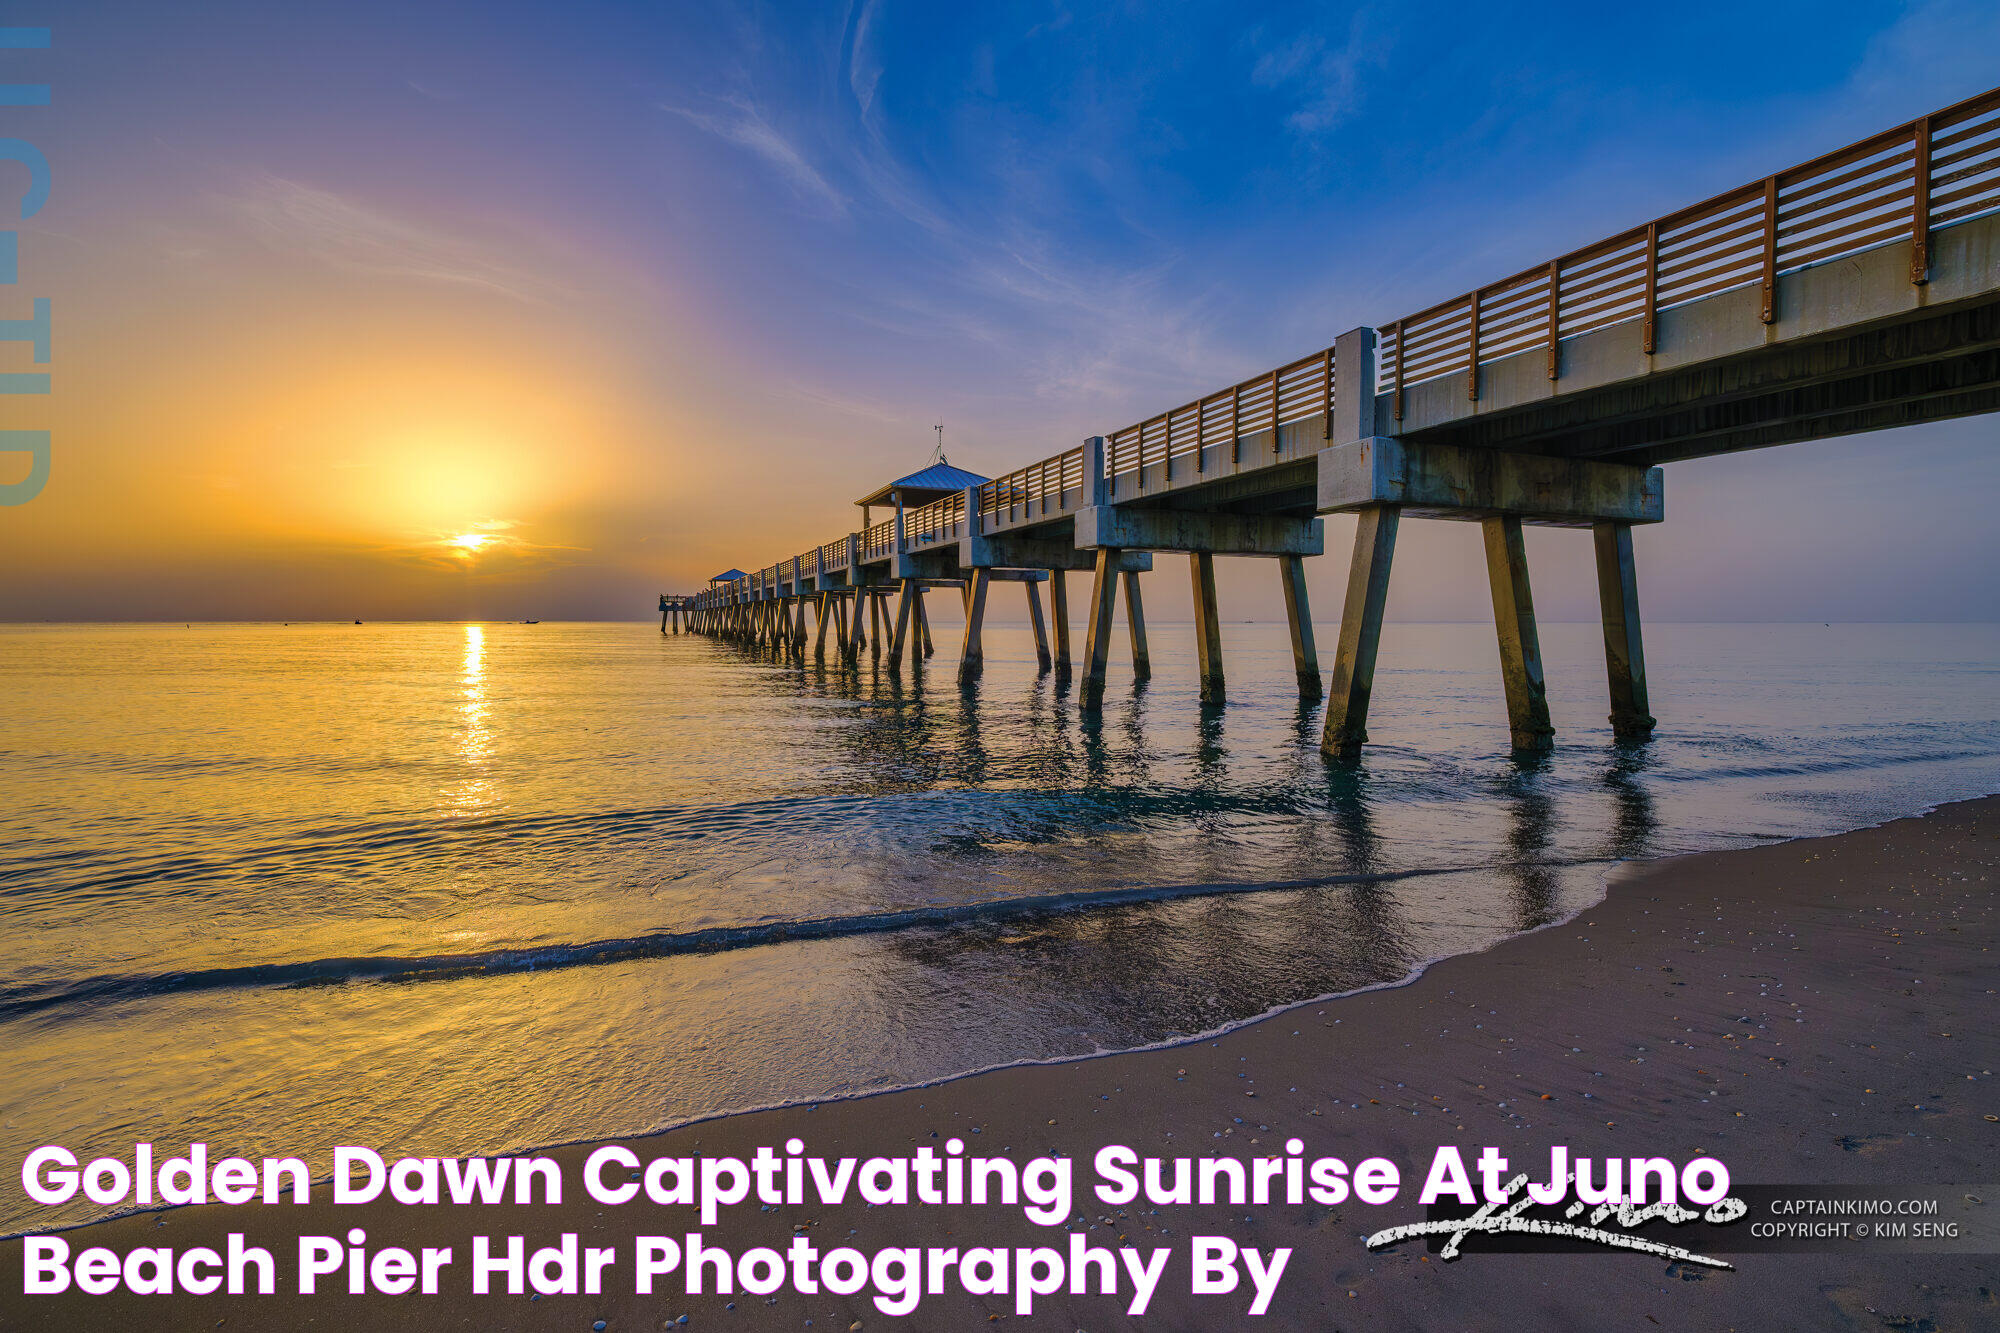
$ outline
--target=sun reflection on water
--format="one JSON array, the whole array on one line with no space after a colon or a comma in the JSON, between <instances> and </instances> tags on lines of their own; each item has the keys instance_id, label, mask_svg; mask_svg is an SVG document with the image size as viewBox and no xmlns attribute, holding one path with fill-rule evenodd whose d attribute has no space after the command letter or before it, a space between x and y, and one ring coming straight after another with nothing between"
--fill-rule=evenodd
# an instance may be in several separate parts
<instances>
[{"instance_id":1,"label":"sun reflection on water","mask_svg":"<svg viewBox=\"0 0 2000 1333\"><path fill-rule=\"evenodd\" d=\"M490 725L485 663L485 637L482 625L465 625L460 683L458 755L461 764L457 783L444 793L444 804L452 814L471 815L484 812L492 806L494 785L488 771L494 748Z\"/></svg>"}]
</instances>

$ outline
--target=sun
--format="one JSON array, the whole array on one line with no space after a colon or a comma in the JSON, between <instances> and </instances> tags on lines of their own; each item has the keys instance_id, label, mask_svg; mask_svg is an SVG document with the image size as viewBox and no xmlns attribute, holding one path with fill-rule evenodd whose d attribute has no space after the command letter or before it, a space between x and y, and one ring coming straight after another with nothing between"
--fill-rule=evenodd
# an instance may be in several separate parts
<instances>
[{"instance_id":1,"label":"sun","mask_svg":"<svg viewBox=\"0 0 2000 1333\"><path fill-rule=\"evenodd\" d=\"M510 520L491 519L476 521L464 530L434 538L435 546L460 561L469 561L486 554L515 548L516 542L506 531L515 525Z\"/></svg>"}]
</instances>

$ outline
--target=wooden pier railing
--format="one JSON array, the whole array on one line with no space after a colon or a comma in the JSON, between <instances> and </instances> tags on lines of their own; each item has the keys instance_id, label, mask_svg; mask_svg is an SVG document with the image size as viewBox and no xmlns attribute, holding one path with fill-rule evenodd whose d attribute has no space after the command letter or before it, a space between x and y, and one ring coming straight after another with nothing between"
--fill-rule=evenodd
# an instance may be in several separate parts
<instances>
[{"instance_id":1,"label":"wooden pier railing","mask_svg":"<svg viewBox=\"0 0 2000 1333\"><path fill-rule=\"evenodd\" d=\"M1334 352L1330 348L1243 381L1107 436L1106 467L1113 497L1171 489L1239 470L1246 461L1262 467L1283 449L1279 426L1316 419L1323 423L1318 442L1327 439L1334 397ZM1258 459L1249 440L1262 434L1272 437L1259 443L1266 457Z\"/></svg>"},{"instance_id":2,"label":"wooden pier railing","mask_svg":"<svg viewBox=\"0 0 2000 1333\"><path fill-rule=\"evenodd\" d=\"M1911 282L1926 281L1933 231L2000 208L2000 88L1821 157L1741 187L1382 326L1377 391L1396 393L1396 416L1401 417L1402 389L1449 374L1465 375L1467 397L1478 399L1480 366L1539 346L1546 348L1548 378L1560 378L1562 340L1626 321L1642 319L1644 350L1654 352L1659 311L1739 287L1762 286L1761 318L1773 322L1778 276L1901 240L1910 246Z\"/></svg>"},{"instance_id":3,"label":"wooden pier railing","mask_svg":"<svg viewBox=\"0 0 2000 1333\"><path fill-rule=\"evenodd\" d=\"M966 505L963 493L957 493L905 512L905 546L907 550L915 550L940 543L957 542L966 535Z\"/></svg>"},{"instance_id":4,"label":"wooden pier railing","mask_svg":"<svg viewBox=\"0 0 2000 1333\"><path fill-rule=\"evenodd\" d=\"M1089 501L1085 493L1084 450L1079 446L984 484L979 491L979 511L982 531L993 531L1068 514Z\"/></svg>"}]
</instances>

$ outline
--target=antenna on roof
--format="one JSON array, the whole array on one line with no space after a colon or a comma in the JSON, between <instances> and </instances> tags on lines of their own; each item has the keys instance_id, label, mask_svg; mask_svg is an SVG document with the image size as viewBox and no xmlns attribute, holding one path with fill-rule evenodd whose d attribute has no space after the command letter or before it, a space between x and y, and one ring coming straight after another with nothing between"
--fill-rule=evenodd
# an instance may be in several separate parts
<instances>
[{"instance_id":1,"label":"antenna on roof","mask_svg":"<svg viewBox=\"0 0 2000 1333\"><path fill-rule=\"evenodd\" d=\"M935 424L933 428L937 436L937 442L931 462L936 463L943 463L947 461L945 457L942 439L944 426L941 421Z\"/></svg>"}]
</instances>

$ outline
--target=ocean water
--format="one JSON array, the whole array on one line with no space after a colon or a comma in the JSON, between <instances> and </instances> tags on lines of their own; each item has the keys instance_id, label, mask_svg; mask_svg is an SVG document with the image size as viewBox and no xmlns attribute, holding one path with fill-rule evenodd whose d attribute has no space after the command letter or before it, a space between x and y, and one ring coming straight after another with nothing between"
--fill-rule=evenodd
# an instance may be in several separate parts
<instances>
[{"instance_id":1,"label":"ocean water","mask_svg":"<svg viewBox=\"0 0 2000 1333\"><path fill-rule=\"evenodd\" d=\"M393 1155L484 1153L665 1126L726 1110L916 1083L1011 1061L1067 1057L1210 1032L1286 1004L1387 981L1587 906L1617 862L1850 828L2000 788L2000 626L1648 626L1657 738L1641 747L1613 743L1595 625L1543 627L1559 749L1539 763L1511 759L1490 625L1392 625L1385 636L1365 758L1332 765L1317 752L1319 707L1299 705L1282 625L1225 626L1229 705L1199 705L1188 626L1153 625L1154 679L1136 686L1120 653L1100 720L1080 715L1069 683L1035 671L1025 629L991 629L984 678L961 689L946 632L930 665L904 674L789 666L702 636L662 636L649 624L0 626L0 1052L0 1156L59 1141L84 1156L205 1140L214 1156L306 1155L357 1142ZM47 1211L0 1193L0 1231L81 1219L94 1205Z\"/></svg>"}]
</instances>

